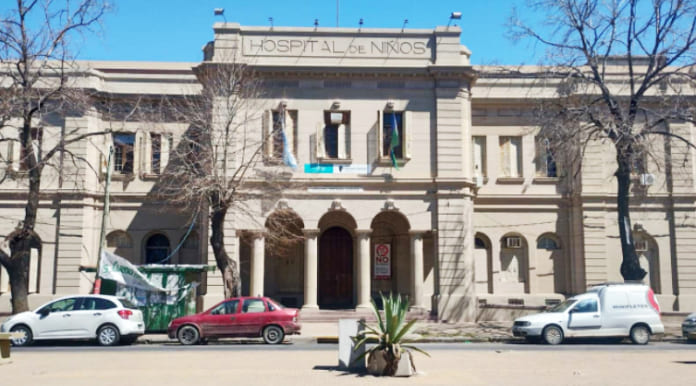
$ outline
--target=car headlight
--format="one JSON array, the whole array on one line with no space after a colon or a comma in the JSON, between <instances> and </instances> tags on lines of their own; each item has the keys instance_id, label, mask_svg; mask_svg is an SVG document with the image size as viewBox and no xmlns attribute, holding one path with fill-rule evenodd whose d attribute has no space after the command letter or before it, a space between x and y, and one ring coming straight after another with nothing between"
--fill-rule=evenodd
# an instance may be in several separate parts
<instances>
[{"instance_id":1,"label":"car headlight","mask_svg":"<svg viewBox=\"0 0 696 386\"><path fill-rule=\"evenodd\" d=\"M514 326L519 327L526 327L531 325L531 322L527 321L515 321L514 324Z\"/></svg>"}]
</instances>

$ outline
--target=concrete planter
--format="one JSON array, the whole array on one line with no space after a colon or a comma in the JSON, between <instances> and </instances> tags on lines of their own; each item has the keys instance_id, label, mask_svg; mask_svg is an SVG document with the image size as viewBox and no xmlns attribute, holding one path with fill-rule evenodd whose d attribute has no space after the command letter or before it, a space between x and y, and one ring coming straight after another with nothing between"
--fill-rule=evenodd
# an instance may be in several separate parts
<instances>
[{"instance_id":1,"label":"concrete planter","mask_svg":"<svg viewBox=\"0 0 696 386\"><path fill-rule=\"evenodd\" d=\"M378 351L368 356L367 370L370 374L378 376L389 375L385 373L388 363L386 356L387 356L385 351ZM408 377L415 374L415 367L412 360L411 353L408 351L404 351L401 356L393 376L402 377Z\"/></svg>"}]
</instances>

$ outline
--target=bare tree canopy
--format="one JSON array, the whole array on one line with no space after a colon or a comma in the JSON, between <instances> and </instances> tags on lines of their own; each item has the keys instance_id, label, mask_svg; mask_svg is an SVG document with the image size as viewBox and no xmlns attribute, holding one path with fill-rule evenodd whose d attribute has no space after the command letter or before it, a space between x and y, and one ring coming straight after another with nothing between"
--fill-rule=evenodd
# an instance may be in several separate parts
<instances>
[{"instance_id":1,"label":"bare tree canopy","mask_svg":"<svg viewBox=\"0 0 696 386\"><path fill-rule=\"evenodd\" d=\"M99 20L109 8L107 3L100 0L16 0L16 7L0 18L0 77L2 84L0 103L0 141L11 143L11 148L17 148L15 159L4 159L7 169L3 170L1 183L8 178L20 179L27 187L25 217L14 232L7 236L10 254L0 248L0 262L8 271L12 293L12 308L15 313L27 310L28 274L31 248L40 245L40 240L34 229L36 224L42 173L46 166L62 169L65 156L76 162L83 161L82 156L71 152L69 145L103 133L82 131L77 129L66 131L64 124L59 132L44 133L44 128L50 126L52 120L84 114L90 107L90 96L71 82L81 76L81 70L72 62L71 49L75 44L73 39L98 27ZM46 137L60 138L49 142Z\"/></svg>"},{"instance_id":2,"label":"bare tree canopy","mask_svg":"<svg viewBox=\"0 0 696 386\"><path fill-rule=\"evenodd\" d=\"M156 194L178 207L203 213L207 211L210 221L210 241L217 265L222 273L225 296L241 296L241 280L238 262L227 254L225 243L225 223L243 218L251 219L265 237L267 248L281 248L301 238L300 228L292 225L296 215L291 211L277 211L266 220L262 220L266 208L249 207L247 202L260 200L274 204L289 185L290 175L282 165L267 165L265 156L270 136L262 129L269 106L264 106L262 95L263 83L253 69L233 59L219 63L205 62L195 69L202 88L202 92L164 100L158 120L179 122L187 126L186 132L172 151L170 160L156 189Z\"/></svg>"},{"instance_id":3,"label":"bare tree canopy","mask_svg":"<svg viewBox=\"0 0 696 386\"><path fill-rule=\"evenodd\" d=\"M544 25L529 25L515 15L510 20L510 33L514 39L529 39L546 48L545 65L534 75L555 86L556 94L542 103L537 122L541 129L540 135L548 140L555 153L581 159L586 148L594 143L610 142L616 153L617 207L619 232L623 256L621 273L625 280L642 280L646 273L639 265L632 236L629 203L633 175L643 173L644 161L655 154L652 147L658 137L664 142L694 148L690 134L671 129L671 123L694 123L694 91L696 48L696 3L689 0L546 0L530 2L531 8L543 14ZM670 160L664 167L671 168Z\"/></svg>"}]
</instances>

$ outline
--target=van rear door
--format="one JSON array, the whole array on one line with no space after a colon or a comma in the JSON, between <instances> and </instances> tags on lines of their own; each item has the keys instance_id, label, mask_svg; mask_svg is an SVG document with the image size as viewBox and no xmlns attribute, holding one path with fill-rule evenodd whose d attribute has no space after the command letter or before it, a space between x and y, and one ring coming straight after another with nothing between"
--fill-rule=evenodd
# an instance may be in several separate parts
<instances>
[{"instance_id":1,"label":"van rear door","mask_svg":"<svg viewBox=\"0 0 696 386\"><path fill-rule=\"evenodd\" d=\"M575 304L573 308L569 312L569 317L568 328L578 330L589 329L599 329L601 326L601 317L599 309L598 299L593 297L584 299Z\"/></svg>"}]
</instances>

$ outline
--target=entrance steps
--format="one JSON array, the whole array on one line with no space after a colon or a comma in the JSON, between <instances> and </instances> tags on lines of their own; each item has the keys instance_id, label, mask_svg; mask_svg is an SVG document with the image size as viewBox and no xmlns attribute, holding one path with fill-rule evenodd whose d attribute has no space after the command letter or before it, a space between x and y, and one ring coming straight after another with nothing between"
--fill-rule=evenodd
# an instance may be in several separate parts
<instances>
[{"instance_id":1,"label":"entrance steps","mask_svg":"<svg viewBox=\"0 0 696 386\"><path fill-rule=\"evenodd\" d=\"M339 319L364 319L367 321L377 321L371 309L354 309L332 310L300 309L299 319L300 323L307 322L338 322ZM434 320L429 310L411 310L407 312L406 320L410 320L415 319L425 321Z\"/></svg>"}]
</instances>

